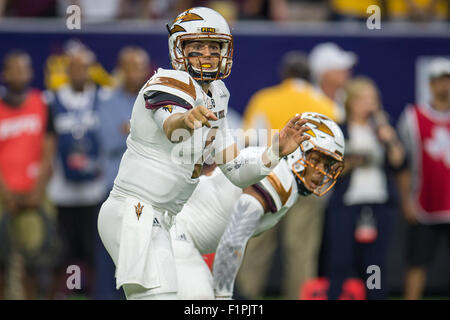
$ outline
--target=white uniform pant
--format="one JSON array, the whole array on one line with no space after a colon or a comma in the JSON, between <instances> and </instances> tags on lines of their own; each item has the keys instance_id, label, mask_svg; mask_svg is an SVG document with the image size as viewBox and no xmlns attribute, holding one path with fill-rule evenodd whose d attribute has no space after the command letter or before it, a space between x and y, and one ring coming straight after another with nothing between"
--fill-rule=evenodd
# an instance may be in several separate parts
<instances>
[{"instance_id":1,"label":"white uniform pant","mask_svg":"<svg viewBox=\"0 0 450 320\"><path fill-rule=\"evenodd\" d=\"M110 255L116 267L116 288L123 286L127 299L177 299L177 275L169 231L170 226L167 217L153 209L151 205L133 197L114 195L110 195L101 208L98 219L98 231L103 244Z\"/></svg>"},{"instance_id":2,"label":"white uniform pant","mask_svg":"<svg viewBox=\"0 0 450 320\"><path fill-rule=\"evenodd\" d=\"M211 300L215 299L213 287L213 280L211 272L199 251L195 246L190 236L181 220L176 220L176 222L171 229L172 244L175 258L178 282L178 299L185 300Z\"/></svg>"}]
</instances>

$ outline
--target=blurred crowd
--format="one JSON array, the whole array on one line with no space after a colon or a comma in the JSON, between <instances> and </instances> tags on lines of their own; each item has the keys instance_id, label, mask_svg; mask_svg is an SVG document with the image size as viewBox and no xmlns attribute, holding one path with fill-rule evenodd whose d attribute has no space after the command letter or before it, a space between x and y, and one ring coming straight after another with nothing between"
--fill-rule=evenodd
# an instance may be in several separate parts
<instances>
[{"instance_id":1,"label":"blurred crowd","mask_svg":"<svg viewBox=\"0 0 450 320\"><path fill-rule=\"evenodd\" d=\"M81 0L42 0L38 1L20 0L0 0L0 16L13 17L64 17L68 6L75 4L81 7L83 19L88 22L103 22L118 19L170 19L188 8L198 6L207 6L218 11L230 22L238 20L304 21L365 21L368 16L367 8L372 5L377 5L381 11L381 19L388 21L410 21L419 22L450 21L450 6L447 0L196 0L99 0L95 1Z\"/></svg>"},{"instance_id":2,"label":"blurred crowd","mask_svg":"<svg viewBox=\"0 0 450 320\"><path fill-rule=\"evenodd\" d=\"M79 267L81 278L79 294L91 297L111 298L118 295L114 289L114 268L98 238L96 223L100 206L111 189L122 155L126 148L125 141L129 131L129 120L136 95L150 75L150 58L145 50L131 46L123 48L118 55L114 76L105 76L93 53L79 41L69 41L62 56L51 56L46 67L48 90L44 92L29 87L33 74L32 59L28 53L20 50L9 51L4 57L2 67L2 85L0 107L0 182L2 211L0 226L1 249L0 256L0 298L65 298L68 293L67 276L68 266L73 265ZM104 279L110 296L103 296L96 288L106 288L99 283Z\"/></svg>"}]
</instances>

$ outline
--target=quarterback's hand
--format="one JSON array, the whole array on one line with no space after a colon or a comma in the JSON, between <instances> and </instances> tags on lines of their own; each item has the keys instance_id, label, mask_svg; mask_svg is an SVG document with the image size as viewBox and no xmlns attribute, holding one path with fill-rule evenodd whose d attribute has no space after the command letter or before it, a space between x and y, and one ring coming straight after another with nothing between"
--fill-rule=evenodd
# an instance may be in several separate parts
<instances>
[{"instance_id":1,"label":"quarterback's hand","mask_svg":"<svg viewBox=\"0 0 450 320\"><path fill-rule=\"evenodd\" d=\"M307 123L307 119L301 119L301 113L291 119L286 125L280 132L279 135L275 135L272 144L272 148L275 153L278 149L278 155L280 158L290 154L296 150L299 146L303 142L310 139L310 136L304 134L307 130L311 129L309 127L304 125Z\"/></svg>"},{"instance_id":2,"label":"quarterback's hand","mask_svg":"<svg viewBox=\"0 0 450 320\"><path fill-rule=\"evenodd\" d=\"M208 120L219 120L212 111L203 106L199 106L190 110L184 114L183 123L186 128L193 130L201 127L205 125L210 129L211 126Z\"/></svg>"}]
</instances>

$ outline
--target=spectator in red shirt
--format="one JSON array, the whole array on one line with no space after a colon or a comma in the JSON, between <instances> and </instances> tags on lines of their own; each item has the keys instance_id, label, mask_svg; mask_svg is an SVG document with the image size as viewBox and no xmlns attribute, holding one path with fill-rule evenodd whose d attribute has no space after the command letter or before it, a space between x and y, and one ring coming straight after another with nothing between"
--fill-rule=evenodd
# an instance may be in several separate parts
<instances>
[{"instance_id":1,"label":"spectator in red shirt","mask_svg":"<svg viewBox=\"0 0 450 320\"><path fill-rule=\"evenodd\" d=\"M38 266L27 254L27 249L19 244L23 243L19 237L35 232L29 224L21 229L22 234L15 229L13 234L11 227L24 216L33 212L42 219L42 207L45 196L46 186L51 174L51 161L54 151L54 134L47 107L40 91L29 87L33 75L30 56L25 52L16 50L7 54L3 61L2 79L5 85L0 100L0 197L3 214L0 225L0 240L2 244L0 254L0 279L4 279L5 272L9 267L13 252L18 252L23 256L25 264L23 288L25 288L25 298L36 299L36 270ZM0 281L0 297L4 292L4 281ZM43 243L34 243L34 249L41 248Z\"/></svg>"},{"instance_id":2,"label":"spectator in red shirt","mask_svg":"<svg viewBox=\"0 0 450 320\"><path fill-rule=\"evenodd\" d=\"M432 60L429 66L429 83L431 94L430 102L422 105L412 105L407 107L402 114L399 121L399 133L407 152L408 167L399 174L399 182L402 208L405 220L408 222L406 250L406 261L407 267L404 288L404 299L413 300L421 299L426 288L427 280L427 272L437 253L440 246L446 242L450 249L450 199L449 195L450 185L450 60L442 57Z\"/></svg>"}]
</instances>

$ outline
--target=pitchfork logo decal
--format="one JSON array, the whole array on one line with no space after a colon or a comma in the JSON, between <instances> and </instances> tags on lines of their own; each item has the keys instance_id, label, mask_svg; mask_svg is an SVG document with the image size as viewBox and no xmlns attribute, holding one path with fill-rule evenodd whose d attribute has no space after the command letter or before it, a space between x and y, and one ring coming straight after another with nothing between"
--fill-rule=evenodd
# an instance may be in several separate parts
<instances>
[{"instance_id":1,"label":"pitchfork logo decal","mask_svg":"<svg viewBox=\"0 0 450 320\"><path fill-rule=\"evenodd\" d=\"M334 137L334 134L326 124L319 120L320 121L315 121L311 119L307 119L307 122L312 124L316 126L316 129L333 137ZM316 136L314 132L310 129L309 130L305 132L314 137Z\"/></svg>"},{"instance_id":2,"label":"pitchfork logo decal","mask_svg":"<svg viewBox=\"0 0 450 320\"><path fill-rule=\"evenodd\" d=\"M180 21L180 23L192 21L196 21L203 20L203 18L197 14L193 13L188 10L178 16L174 21L173 23Z\"/></svg>"},{"instance_id":3,"label":"pitchfork logo decal","mask_svg":"<svg viewBox=\"0 0 450 320\"><path fill-rule=\"evenodd\" d=\"M144 206L140 204L140 201L137 205L137 207L135 204L134 208L135 206L135 211L138 218L138 221L142 213L142 211L144 207Z\"/></svg>"}]
</instances>

